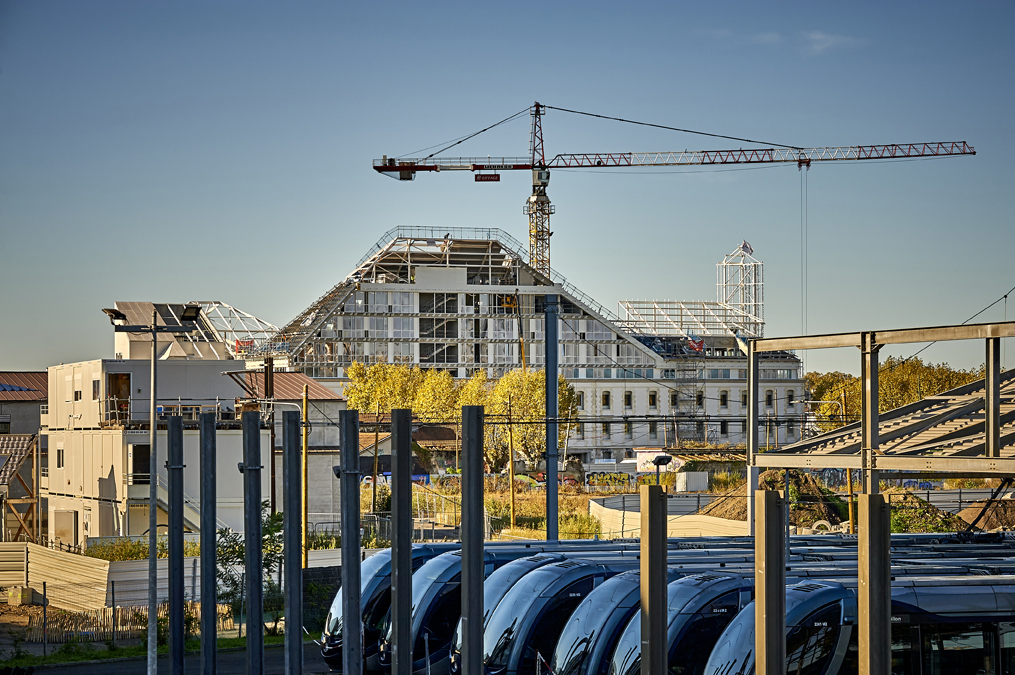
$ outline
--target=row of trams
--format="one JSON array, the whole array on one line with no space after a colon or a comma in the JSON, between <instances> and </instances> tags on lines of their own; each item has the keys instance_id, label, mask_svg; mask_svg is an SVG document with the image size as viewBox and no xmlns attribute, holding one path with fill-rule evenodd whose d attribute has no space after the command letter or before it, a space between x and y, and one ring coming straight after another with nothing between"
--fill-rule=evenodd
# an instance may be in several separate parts
<instances>
[{"instance_id":1,"label":"row of trams","mask_svg":"<svg viewBox=\"0 0 1015 675\"><path fill-rule=\"evenodd\" d=\"M445 543L413 546L411 639L414 675L633 675L640 673L641 627L638 541L490 542L485 547L483 674L461 672L461 544ZM893 535L891 543L892 595L891 640L892 675L1015 675L1015 540L998 533L974 535ZM670 539L668 557L668 673L675 675L749 675L754 672L753 540L746 538ZM786 672L796 675L858 673L857 550L855 536L792 537L786 575ZM387 549L364 559L361 569L361 610L365 674L391 671L391 555ZM343 625L340 588L328 615L321 642L323 656L334 672L342 669Z\"/></svg>"}]
</instances>

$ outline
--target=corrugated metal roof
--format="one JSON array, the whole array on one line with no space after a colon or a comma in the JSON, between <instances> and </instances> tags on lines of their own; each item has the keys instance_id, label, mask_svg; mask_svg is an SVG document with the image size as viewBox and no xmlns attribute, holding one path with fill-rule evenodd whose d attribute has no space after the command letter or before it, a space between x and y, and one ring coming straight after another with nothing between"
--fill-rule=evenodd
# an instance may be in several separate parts
<instances>
[{"instance_id":1,"label":"corrugated metal roof","mask_svg":"<svg viewBox=\"0 0 1015 675\"><path fill-rule=\"evenodd\" d=\"M32 452L36 436L32 434L5 434L0 436L0 456L5 460L0 468L0 485L8 485L26 457Z\"/></svg>"},{"instance_id":2,"label":"corrugated metal roof","mask_svg":"<svg viewBox=\"0 0 1015 675\"><path fill-rule=\"evenodd\" d=\"M302 399L304 385L308 386L308 395L310 400L318 401L327 400L344 400L343 397L304 374L299 372L275 372L274 377L274 396L275 400L297 401ZM264 375L263 371L246 372L246 379L247 387L253 391L256 398L264 398Z\"/></svg>"},{"instance_id":3,"label":"corrugated metal roof","mask_svg":"<svg viewBox=\"0 0 1015 675\"><path fill-rule=\"evenodd\" d=\"M0 372L0 401L46 401L48 394L48 373L44 372Z\"/></svg>"}]
</instances>

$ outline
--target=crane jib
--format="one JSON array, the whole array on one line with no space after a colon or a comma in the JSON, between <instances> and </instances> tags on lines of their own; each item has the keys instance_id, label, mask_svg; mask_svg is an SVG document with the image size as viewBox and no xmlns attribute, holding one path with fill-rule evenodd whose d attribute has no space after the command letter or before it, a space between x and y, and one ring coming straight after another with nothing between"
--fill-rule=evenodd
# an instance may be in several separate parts
<instances>
[{"instance_id":1,"label":"crane jib","mask_svg":"<svg viewBox=\"0 0 1015 675\"><path fill-rule=\"evenodd\" d=\"M630 167L770 163L781 162L807 164L824 161L877 160L941 156L976 155L974 148L965 142L934 142L925 143L809 148L765 148L710 151L635 152L558 154L545 164L546 169L565 168ZM531 162L520 161L495 163L476 162L476 158L428 158L401 160L375 160L373 168L378 172L461 171L491 171L530 170L534 168Z\"/></svg>"}]
</instances>

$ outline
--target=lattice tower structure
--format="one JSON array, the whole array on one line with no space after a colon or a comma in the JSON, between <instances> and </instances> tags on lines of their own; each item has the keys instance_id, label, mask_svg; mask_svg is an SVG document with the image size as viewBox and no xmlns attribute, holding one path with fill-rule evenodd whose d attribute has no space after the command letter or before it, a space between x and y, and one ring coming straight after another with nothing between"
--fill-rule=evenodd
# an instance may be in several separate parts
<instances>
[{"instance_id":1,"label":"lattice tower structure","mask_svg":"<svg viewBox=\"0 0 1015 675\"><path fill-rule=\"evenodd\" d=\"M745 239L741 245L724 257L723 261L717 264L717 302L726 309L726 323L731 328L752 337L763 337L764 323L764 290L763 263L752 256L753 249Z\"/></svg>"}]
</instances>

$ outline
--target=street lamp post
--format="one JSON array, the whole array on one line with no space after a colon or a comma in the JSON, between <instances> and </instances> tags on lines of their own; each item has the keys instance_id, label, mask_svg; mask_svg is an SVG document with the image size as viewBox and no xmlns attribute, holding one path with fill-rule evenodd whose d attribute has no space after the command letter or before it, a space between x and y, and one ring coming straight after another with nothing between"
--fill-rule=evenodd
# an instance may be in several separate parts
<instances>
[{"instance_id":1,"label":"street lamp post","mask_svg":"<svg viewBox=\"0 0 1015 675\"><path fill-rule=\"evenodd\" d=\"M147 675L157 675L157 613L158 605L157 582L157 516L158 480L156 443L157 437L157 337L159 333L187 333L196 330L196 325L184 326L183 322L194 323L200 317L201 305L186 305L180 316L181 326L158 326L158 311L153 305L151 325L127 325L127 317L122 311L115 309L103 309L109 318L115 332L150 333L152 342L151 351L151 378L149 424L149 497L148 606Z\"/></svg>"},{"instance_id":2,"label":"street lamp post","mask_svg":"<svg viewBox=\"0 0 1015 675\"><path fill-rule=\"evenodd\" d=\"M660 468L669 464L672 460L672 456L665 454L656 456L653 460L656 470L656 485L660 485Z\"/></svg>"}]
</instances>

